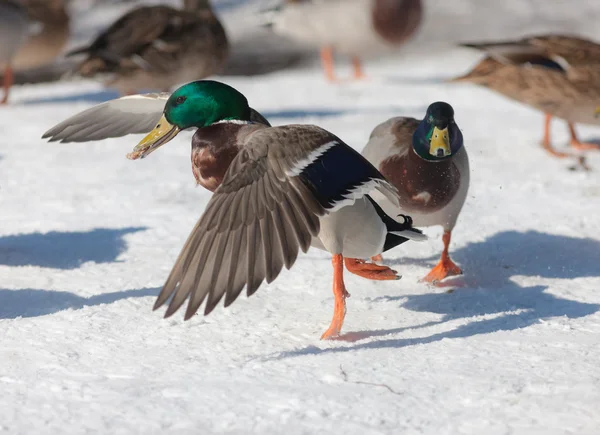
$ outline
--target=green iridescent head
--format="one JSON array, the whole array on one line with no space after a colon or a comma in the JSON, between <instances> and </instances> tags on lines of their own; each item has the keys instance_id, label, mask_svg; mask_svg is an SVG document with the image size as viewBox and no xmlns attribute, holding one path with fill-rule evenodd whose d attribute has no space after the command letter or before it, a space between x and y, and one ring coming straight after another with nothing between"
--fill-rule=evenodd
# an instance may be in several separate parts
<instances>
[{"instance_id":1,"label":"green iridescent head","mask_svg":"<svg viewBox=\"0 0 600 435\"><path fill-rule=\"evenodd\" d=\"M437 102L430 105L427 110L426 115L417 128L413 136L413 148L417 154L422 158L429 161L443 161L453 156L463 145L463 139L462 134L454 119L454 110L450 104L443 102Z\"/></svg>"},{"instance_id":2,"label":"green iridescent head","mask_svg":"<svg viewBox=\"0 0 600 435\"><path fill-rule=\"evenodd\" d=\"M223 83L212 81L197 81L185 85L177 89L171 96L165 105L164 114L168 122L182 130L193 127L202 128L223 120L236 120L249 121L250 109L246 97L235 89Z\"/></svg>"},{"instance_id":3,"label":"green iridescent head","mask_svg":"<svg viewBox=\"0 0 600 435\"><path fill-rule=\"evenodd\" d=\"M164 144L170 141L182 130L194 127L199 128L204 128L219 122L232 121L251 122L252 112L245 96L231 86L215 81L203 80L186 84L176 90L169 98L166 103L163 114L156 126L135 148L133 152L127 156L132 159L143 158Z\"/></svg>"}]
</instances>

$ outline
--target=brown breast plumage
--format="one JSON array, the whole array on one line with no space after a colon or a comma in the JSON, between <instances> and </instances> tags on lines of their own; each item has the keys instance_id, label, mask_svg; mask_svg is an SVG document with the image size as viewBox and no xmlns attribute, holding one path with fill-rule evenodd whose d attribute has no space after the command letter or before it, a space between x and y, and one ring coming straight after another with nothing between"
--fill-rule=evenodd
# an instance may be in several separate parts
<instances>
[{"instance_id":1,"label":"brown breast plumage","mask_svg":"<svg viewBox=\"0 0 600 435\"><path fill-rule=\"evenodd\" d=\"M448 205L458 191L460 183L460 173L454 162L450 159L438 162L426 161L419 156L410 148L404 155L394 155L382 161L379 168L380 172L398 189L399 193L401 206L408 211L431 212L439 210Z\"/></svg>"}]
</instances>

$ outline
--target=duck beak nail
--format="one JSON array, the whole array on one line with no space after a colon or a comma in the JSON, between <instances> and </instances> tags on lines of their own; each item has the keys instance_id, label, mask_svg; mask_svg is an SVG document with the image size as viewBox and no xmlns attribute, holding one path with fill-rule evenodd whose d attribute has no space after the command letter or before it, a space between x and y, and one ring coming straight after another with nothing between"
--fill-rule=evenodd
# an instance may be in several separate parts
<instances>
[{"instance_id":1,"label":"duck beak nail","mask_svg":"<svg viewBox=\"0 0 600 435\"><path fill-rule=\"evenodd\" d=\"M169 123L163 115L153 130L143 139L136 146L131 153L127 154L127 158L133 160L145 157L160 147L174 138L179 133L180 129L176 126Z\"/></svg>"}]
</instances>

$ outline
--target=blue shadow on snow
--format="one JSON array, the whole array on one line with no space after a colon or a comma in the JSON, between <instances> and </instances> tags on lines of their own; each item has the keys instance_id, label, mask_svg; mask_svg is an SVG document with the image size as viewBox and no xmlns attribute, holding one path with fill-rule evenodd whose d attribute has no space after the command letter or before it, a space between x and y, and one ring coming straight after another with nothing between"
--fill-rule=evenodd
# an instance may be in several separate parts
<instances>
[{"instance_id":1,"label":"blue shadow on snow","mask_svg":"<svg viewBox=\"0 0 600 435\"><path fill-rule=\"evenodd\" d=\"M126 250L127 244L123 238L125 235L145 230L145 227L128 227L130 228L112 229L99 228L84 232L57 232L21 234L0 237L0 265L15 266L35 266L59 269L74 269L86 262L105 263L116 262L117 257Z\"/></svg>"},{"instance_id":2,"label":"blue shadow on snow","mask_svg":"<svg viewBox=\"0 0 600 435\"><path fill-rule=\"evenodd\" d=\"M143 288L138 289L107 293L88 297L82 297L70 292L45 290L27 289L12 290L0 289L0 319L13 319L21 317L34 317L52 314L67 309L80 309L85 307L94 306L105 304L111 304L125 299L152 296L157 296L160 289L156 288Z\"/></svg>"},{"instance_id":3,"label":"blue shadow on snow","mask_svg":"<svg viewBox=\"0 0 600 435\"><path fill-rule=\"evenodd\" d=\"M464 281L465 286L441 293L432 287L432 293L395 296L383 296L372 299L377 303L399 303L401 307L414 311L442 314L441 320L415 326L380 330L351 332L342 336L341 340L354 342L369 338L387 336L411 329L420 329L453 320L495 314L493 318L480 320L474 319L451 330L420 338L385 338L348 346L322 349L315 346L280 353L274 359L329 353L346 352L363 349L395 348L432 343L447 338L462 338L482 334L519 329L538 323L541 319L555 317L581 318L600 311L600 305L580 302L555 296L546 292L547 286L541 285L520 287L511 277L518 276L545 279L564 279L569 280L588 277L600 277L598 262L600 255L600 241L548 234L536 231L519 232L515 231L499 232L484 241L470 244L450 253L466 272L465 278L456 278ZM388 256L387 264L399 266L416 263L431 268L438 260L437 256L425 260L402 257L397 260L388 260L393 251Z\"/></svg>"}]
</instances>

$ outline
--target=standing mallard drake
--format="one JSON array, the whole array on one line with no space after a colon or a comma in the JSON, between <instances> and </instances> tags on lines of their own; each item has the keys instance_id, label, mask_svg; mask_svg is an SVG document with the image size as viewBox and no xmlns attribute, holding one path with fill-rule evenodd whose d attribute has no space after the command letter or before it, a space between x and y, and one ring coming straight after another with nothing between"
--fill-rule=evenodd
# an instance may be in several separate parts
<instances>
[{"instance_id":1,"label":"standing mallard drake","mask_svg":"<svg viewBox=\"0 0 600 435\"><path fill-rule=\"evenodd\" d=\"M15 55L27 38L29 23L26 10L18 2L11 0L0 0L0 66L3 70L3 84L4 94L0 104L6 104L8 100L9 92L13 82L13 77L14 59Z\"/></svg>"},{"instance_id":2,"label":"standing mallard drake","mask_svg":"<svg viewBox=\"0 0 600 435\"><path fill-rule=\"evenodd\" d=\"M70 20L64 0L22 0L21 2L25 7L30 21L34 30L30 35L26 42L17 53L14 60L14 69L21 71L36 68L50 64L62 53L68 41L70 34Z\"/></svg>"},{"instance_id":3,"label":"standing mallard drake","mask_svg":"<svg viewBox=\"0 0 600 435\"><path fill-rule=\"evenodd\" d=\"M311 245L333 253L335 307L332 322L322 338L334 337L340 333L345 315L345 300L348 295L343 282L343 265L359 275L368 276L381 272L381 279L398 279L397 275L388 268L366 263L362 260L412 239L421 240L425 238L420 231L413 228L409 216L401 224L389 218L367 193L378 190L392 202L397 202L397 192L370 163L334 135L316 126L300 125L270 127L264 123L252 121L253 112L244 96L229 86L214 81L199 81L182 86L167 99L163 114L153 131L146 136L128 157L134 159L145 157L175 137L182 129L197 128L195 138L199 141L234 144L239 151L232 160L205 211L186 243L155 304L155 309L171 299L165 316L173 315L189 297L185 319L190 319L206 298L205 314L210 313L225 295L225 306L230 305L246 286L248 295L253 294L264 280L272 282L284 267L291 268L300 250L306 252Z\"/></svg>"},{"instance_id":4,"label":"standing mallard drake","mask_svg":"<svg viewBox=\"0 0 600 435\"><path fill-rule=\"evenodd\" d=\"M463 45L485 51L487 56L467 74L452 81L459 82L468 82L481 85L500 93L505 96L538 109L545 113L545 124L542 145L549 152L558 157L565 157L569 154L556 151L551 145L550 132L551 117L557 117L567 121L571 137L570 145L576 149L598 149L598 145L579 142L574 126L575 123L600 124L600 119L594 117L594 111L600 100L600 45L585 39L568 36L551 35L534 37L508 42L467 44Z\"/></svg>"},{"instance_id":5,"label":"standing mallard drake","mask_svg":"<svg viewBox=\"0 0 600 435\"><path fill-rule=\"evenodd\" d=\"M307 44L320 47L322 64L327 78L331 81L335 80L334 65L334 53L338 52L351 57L354 70L354 77L358 79L364 77L361 61L362 56L382 53L393 50L407 41L417 30L422 18L422 0L288 0L288 4L273 11L269 25L275 32Z\"/></svg>"},{"instance_id":6,"label":"standing mallard drake","mask_svg":"<svg viewBox=\"0 0 600 435\"><path fill-rule=\"evenodd\" d=\"M166 91L175 85L216 74L223 68L229 53L229 46L225 30L211 8L209 0L185 0L183 11L166 6L150 6L134 9L119 19L96 39L90 46L73 51L68 55L87 54L88 58L77 67L77 73L85 77L108 74L110 78L106 82L107 86L116 88L123 94L130 94L142 90Z\"/></svg>"},{"instance_id":7,"label":"standing mallard drake","mask_svg":"<svg viewBox=\"0 0 600 435\"><path fill-rule=\"evenodd\" d=\"M395 117L377 126L373 131L367 144L362 153L364 157L372 163L399 192L399 206L376 193L372 196L386 212L394 217L400 213L410 214L417 226L428 226L441 225L444 230L443 238L444 247L440 261L423 280L429 282L436 282L449 276L462 274L462 270L450 259L449 252L451 234L466 199L470 178L468 157L463 142L462 134L454 119L454 110L448 103L437 102L430 105L423 120L405 117Z\"/></svg>"}]
</instances>

